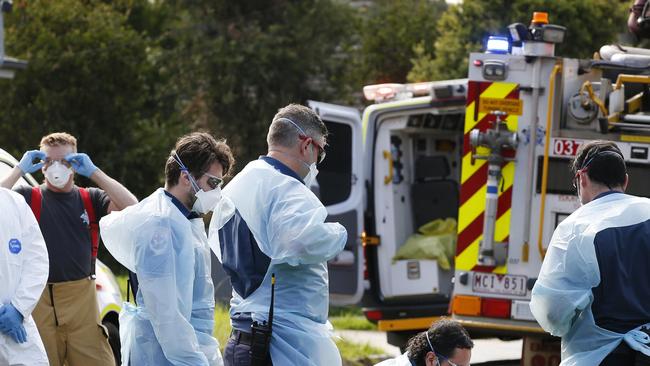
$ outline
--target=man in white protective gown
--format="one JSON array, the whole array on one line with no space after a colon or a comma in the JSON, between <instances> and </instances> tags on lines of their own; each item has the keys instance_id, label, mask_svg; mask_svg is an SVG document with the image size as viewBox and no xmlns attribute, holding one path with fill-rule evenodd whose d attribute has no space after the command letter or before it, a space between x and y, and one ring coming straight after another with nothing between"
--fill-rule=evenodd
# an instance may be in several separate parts
<instances>
[{"instance_id":1,"label":"man in white protective gown","mask_svg":"<svg viewBox=\"0 0 650 366\"><path fill-rule=\"evenodd\" d=\"M3 215L0 227L0 365L20 366L45 366L49 364L43 343L31 314L40 298L47 281L49 270L48 252L37 221L22 196L5 188L0 188L0 211Z\"/></svg>"},{"instance_id":2,"label":"man in white protective gown","mask_svg":"<svg viewBox=\"0 0 650 366\"><path fill-rule=\"evenodd\" d=\"M562 337L562 365L650 365L650 219L650 200L624 194L628 180L624 156L615 143L607 141L593 141L581 146L573 163L574 183L582 206L561 223L555 230L539 276L532 291L531 311L541 326L551 334Z\"/></svg>"},{"instance_id":3,"label":"man in white protective gown","mask_svg":"<svg viewBox=\"0 0 650 366\"><path fill-rule=\"evenodd\" d=\"M340 223L326 222L327 210L309 188L314 181L318 172L316 166L325 156L327 127L311 109L293 103L279 110L270 125L267 140L269 148L267 155L249 163L223 190L224 199L215 211L210 228L211 246L221 260L233 286L230 314L233 330L224 352L224 365L320 365L335 366L341 364L341 357L332 337L328 315L329 295L327 261L335 257L345 246L348 234ZM272 299L274 315L272 322L269 316ZM272 275L276 280L272 298Z\"/></svg>"},{"instance_id":4,"label":"man in white protective gown","mask_svg":"<svg viewBox=\"0 0 650 366\"><path fill-rule=\"evenodd\" d=\"M100 221L101 234L107 248L116 259L136 275L139 285L135 295L137 306L125 302L120 315L120 337L122 344L122 366L165 366L169 365L214 366L223 365L218 342L213 336L215 303L211 269L210 251L202 215L211 212L221 198L222 177L228 173L234 162L230 149L224 141L218 141L206 133L193 133L180 138L167 160L165 168L165 187L157 190L143 201L120 212L110 214Z\"/></svg>"}]
</instances>

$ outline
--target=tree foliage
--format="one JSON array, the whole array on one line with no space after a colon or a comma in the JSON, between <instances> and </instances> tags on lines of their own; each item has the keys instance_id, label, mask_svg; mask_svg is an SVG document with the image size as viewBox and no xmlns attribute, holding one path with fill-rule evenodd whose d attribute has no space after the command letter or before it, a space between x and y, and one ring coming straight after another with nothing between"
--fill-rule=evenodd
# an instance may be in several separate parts
<instances>
[{"instance_id":1,"label":"tree foliage","mask_svg":"<svg viewBox=\"0 0 650 366\"><path fill-rule=\"evenodd\" d=\"M304 103L309 99L341 100L350 92L346 77L350 71L349 52L354 35L354 18L348 6L337 2L316 0L294 1L276 1L248 0L236 2L235 1L176 1L177 24L167 40L172 46L165 50L177 71L177 75L188 76L186 80L175 79L184 98L183 118L194 127L212 131L219 137L226 137L234 148L239 161L253 159L266 152L265 132L277 109L291 102Z\"/></svg>"},{"instance_id":2,"label":"tree foliage","mask_svg":"<svg viewBox=\"0 0 650 366\"><path fill-rule=\"evenodd\" d=\"M408 73L412 66L410 60L417 55L429 58L435 58L434 42L439 33L436 27L437 20L443 13L447 6L444 0L379 0L367 10L363 17L361 43L361 54L363 73L367 82L375 83L384 82L404 82ZM419 52L413 50L417 45Z\"/></svg>"},{"instance_id":3,"label":"tree foliage","mask_svg":"<svg viewBox=\"0 0 650 366\"><path fill-rule=\"evenodd\" d=\"M0 118L0 145L19 157L25 150L37 148L41 136L56 131L66 131L78 137L78 149L88 153L98 166L131 188L141 196L158 178L158 172L150 176L153 170L159 170L162 164L149 161L158 146L145 144L153 140L166 141L170 137L158 135L163 131L157 130L154 108L147 108L154 96L153 85L149 82L154 78L152 64L148 60L146 38L129 26L127 15L118 11L110 5L99 2L70 0L44 1L31 1L26 7L19 8L7 18L6 43L9 54L28 60L28 68L17 73L15 79L2 81L3 93L0 98L3 108ZM152 162L156 169L149 169Z\"/></svg>"},{"instance_id":4,"label":"tree foliage","mask_svg":"<svg viewBox=\"0 0 650 366\"><path fill-rule=\"evenodd\" d=\"M428 79L429 80L465 77L467 72L467 61L470 52L479 51L489 35L508 35L506 26L517 21L528 25L533 11L547 11L551 23L565 26L568 30L566 40L556 48L556 54L567 57L590 58L602 45L615 41L618 34L625 29L628 2L605 0L578 0L566 1L544 0L467 0L460 4L449 8L437 23L439 36L435 44L435 58L431 58L424 54L419 54L411 60L414 66L408 78L414 80Z\"/></svg>"}]
</instances>

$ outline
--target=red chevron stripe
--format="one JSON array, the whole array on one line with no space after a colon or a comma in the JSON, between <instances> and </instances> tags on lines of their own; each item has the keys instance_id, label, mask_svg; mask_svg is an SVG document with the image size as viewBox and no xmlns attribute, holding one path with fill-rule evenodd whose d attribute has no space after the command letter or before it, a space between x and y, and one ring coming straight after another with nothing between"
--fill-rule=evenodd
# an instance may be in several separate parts
<instances>
[{"instance_id":1,"label":"red chevron stripe","mask_svg":"<svg viewBox=\"0 0 650 366\"><path fill-rule=\"evenodd\" d=\"M488 164L485 164L480 168L468 179L464 182L461 188L460 197L460 205L464 204L468 200L485 184L487 180Z\"/></svg>"},{"instance_id":2,"label":"red chevron stripe","mask_svg":"<svg viewBox=\"0 0 650 366\"><path fill-rule=\"evenodd\" d=\"M482 234L483 229L484 211L479 215L458 235L456 254L459 255L463 251ZM511 186L499 196L497 207L497 219L501 218L511 206L512 198L512 186Z\"/></svg>"}]
</instances>

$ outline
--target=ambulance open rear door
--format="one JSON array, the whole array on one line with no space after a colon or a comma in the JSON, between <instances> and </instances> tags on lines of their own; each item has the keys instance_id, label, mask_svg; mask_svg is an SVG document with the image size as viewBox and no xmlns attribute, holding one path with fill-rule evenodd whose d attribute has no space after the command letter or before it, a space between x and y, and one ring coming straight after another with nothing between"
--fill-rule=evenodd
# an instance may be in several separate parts
<instances>
[{"instance_id":1,"label":"ambulance open rear door","mask_svg":"<svg viewBox=\"0 0 650 366\"><path fill-rule=\"evenodd\" d=\"M335 258L328 262L329 275L330 303L334 305L346 305L358 303L363 295L363 270L364 264L363 249L360 241L363 228L363 204L364 186L362 162L363 156L361 118L357 109L309 100L308 105L319 115L328 128L329 134L326 147L327 157L318 167L317 185L312 187L328 210L328 221L341 223L347 229L348 237L344 250Z\"/></svg>"}]
</instances>

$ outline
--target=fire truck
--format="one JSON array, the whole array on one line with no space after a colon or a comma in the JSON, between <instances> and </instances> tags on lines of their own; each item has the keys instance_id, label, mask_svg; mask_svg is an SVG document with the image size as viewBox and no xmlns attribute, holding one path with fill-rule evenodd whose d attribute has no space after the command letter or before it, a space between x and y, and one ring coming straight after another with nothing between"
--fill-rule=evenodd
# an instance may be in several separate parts
<instances>
[{"instance_id":1,"label":"fire truck","mask_svg":"<svg viewBox=\"0 0 650 366\"><path fill-rule=\"evenodd\" d=\"M451 311L452 316L475 334L524 336L524 364L559 364L559 346L548 348L544 340L546 335L533 318L529 307L530 295L546 252L546 248L557 225L579 207L569 168L570 161L581 145L590 140L601 139L614 141L624 154L630 179L627 194L650 197L649 177L650 119L648 90L650 57L612 46L603 47L600 53L604 59L584 60L555 57L554 46L564 40L565 28L548 23L547 13L535 13L531 25L515 24L509 26L510 38L495 37L488 40L487 52L470 54L468 92L465 117L463 159L460 182L458 237Z\"/></svg>"},{"instance_id":2,"label":"fire truck","mask_svg":"<svg viewBox=\"0 0 650 366\"><path fill-rule=\"evenodd\" d=\"M510 37L490 37L485 52L470 54L468 79L412 84L386 84L364 87L365 96L376 102L359 113L356 109L317 102L309 102L329 127L331 147L318 179L320 196L329 211L331 220L342 222L348 229L349 241L344 252L330 263L331 302L341 304L361 301L367 317L388 333L388 342L401 346L416 332L426 329L438 316L450 314L475 336L524 338L523 364L553 365L559 363L559 345L538 326L529 309L530 296L554 228L579 206L568 165L580 146L589 140L602 139L615 141L625 156L630 180L627 193L650 197L650 106L649 87L650 58L648 51L614 46L603 46L600 59L572 59L555 56L555 45L564 41L565 27L549 24L547 14L536 12L530 26L518 23L509 25ZM436 259L395 259L396 252L420 226L432 220L449 217L458 219L455 257L450 270L443 269Z\"/></svg>"}]
</instances>

